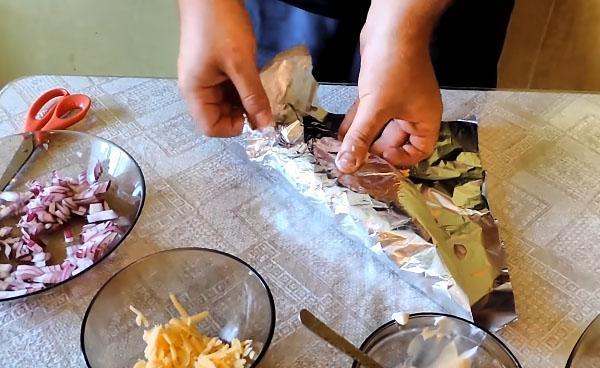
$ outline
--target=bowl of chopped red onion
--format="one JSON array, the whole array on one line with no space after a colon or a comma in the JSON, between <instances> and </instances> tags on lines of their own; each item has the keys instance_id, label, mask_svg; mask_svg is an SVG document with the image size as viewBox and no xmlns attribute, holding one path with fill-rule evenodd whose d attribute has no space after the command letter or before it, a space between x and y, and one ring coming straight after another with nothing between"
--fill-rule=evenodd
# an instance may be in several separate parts
<instances>
[{"instance_id":1,"label":"bowl of chopped red onion","mask_svg":"<svg viewBox=\"0 0 600 368\"><path fill-rule=\"evenodd\" d=\"M145 183L141 169L134 159L123 149L110 141L85 133L73 131L51 131L18 134L0 138L0 157L5 158L0 164L0 173L13 178L0 194L0 302L24 297L54 288L89 270L109 255L129 234L140 215L145 197ZM23 145L28 142L33 142L30 150L24 150Z\"/></svg>"}]
</instances>

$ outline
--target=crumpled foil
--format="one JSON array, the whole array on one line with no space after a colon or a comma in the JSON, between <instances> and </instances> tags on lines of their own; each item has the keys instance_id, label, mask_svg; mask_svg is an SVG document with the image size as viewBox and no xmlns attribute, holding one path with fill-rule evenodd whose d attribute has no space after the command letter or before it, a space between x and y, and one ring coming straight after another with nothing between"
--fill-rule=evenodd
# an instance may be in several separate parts
<instances>
[{"instance_id":1,"label":"crumpled foil","mask_svg":"<svg viewBox=\"0 0 600 368\"><path fill-rule=\"evenodd\" d=\"M478 154L477 125L473 118L452 122L443 122L435 151L430 158L406 171L397 169L378 156L370 155L364 165L353 175L340 174L335 167L335 156L340 146L336 136L341 119L313 105L313 100L317 86L311 74L311 59L305 48L299 46L280 55L262 71L261 78L270 99L276 121L276 127L261 131L245 131L244 138L249 158L284 175L295 188L306 197L328 208L345 234L359 240L394 263L408 281L453 314L469 319L488 329L497 330L516 318L515 305L503 247L496 222L489 209L485 195L485 174Z\"/></svg>"},{"instance_id":2,"label":"crumpled foil","mask_svg":"<svg viewBox=\"0 0 600 368\"><path fill-rule=\"evenodd\" d=\"M279 122L292 122L307 114L312 108L312 104L317 88L317 83L312 74L312 61L308 50L304 47L296 47L279 54L263 68L260 75L262 83L268 96L273 114L274 121Z\"/></svg>"}]
</instances>

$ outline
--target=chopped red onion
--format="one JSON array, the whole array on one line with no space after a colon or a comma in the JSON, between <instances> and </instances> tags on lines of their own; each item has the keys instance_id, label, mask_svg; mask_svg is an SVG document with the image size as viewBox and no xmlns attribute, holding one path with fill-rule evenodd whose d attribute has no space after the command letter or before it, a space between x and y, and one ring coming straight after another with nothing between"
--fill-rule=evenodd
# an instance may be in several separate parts
<instances>
[{"instance_id":1,"label":"chopped red onion","mask_svg":"<svg viewBox=\"0 0 600 368\"><path fill-rule=\"evenodd\" d=\"M12 238L7 238L2 240L3 243L11 245L17 243L22 238L16 237L10 237Z\"/></svg>"},{"instance_id":2,"label":"chopped red onion","mask_svg":"<svg viewBox=\"0 0 600 368\"><path fill-rule=\"evenodd\" d=\"M5 192L0 192L0 199L1 199L8 202L22 202L27 200L31 198L31 197L30 193L23 193L15 192L3 191Z\"/></svg>"},{"instance_id":3,"label":"chopped red onion","mask_svg":"<svg viewBox=\"0 0 600 368\"><path fill-rule=\"evenodd\" d=\"M46 283L57 283L61 281L61 275L60 273L56 273L52 272L54 273L45 273L39 276L35 277L34 276L31 280L35 282Z\"/></svg>"},{"instance_id":4,"label":"chopped red onion","mask_svg":"<svg viewBox=\"0 0 600 368\"><path fill-rule=\"evenodd\" d=\"M77 208L77 206L73 199L70 197L68 197L64 199L63 202L66 206L72 210Z\"/></svg>"},{"instance_id":5,"label":"chopped red onion","mask_svg":"<svg viewBox=\"0 0 600 368\"><path fill-rule=\"evenodd\" d=\"M91 214L87 216L87 221L91 223L100 222L111 220L118 218L118 216L116 212L112 210L105 210L107 211L102 211Z\"/></svg>"},{"instance_id":6,"label":"chopped red onion","mask_svg":"<svg viewBox=\"0 0 600 368\"><path fill-rule=\"evenodd\" d=\"M12 231L12 227L6 226L0 228L0 238L4 238L9 235Z\"/></svg>"},{"instance_id":7,"label":"chopped red onion","mask_svg":"<svg viewBox=\"0 0 600 368\"><path fill-rule=\"evenodd\" d=\"M69 228L65 229L64 230L64 238L66 243L68 244L72 243L74 239L73 236L72 230Z\"/></svg>"},{"instance_id":8,"label":"chopped red onion","mask_svg":"<svg viewBox=\"0 0 600 368\"><path fill-rule=\"evenodd\" d=\"M61 266L62 270L61 271L61 277L60 275L61 281L62 281L72 276L74 276L74 270L75 270L77 266L69 261L65 261Z\"/></svg>"},{"instance_id":9,"label":"chopped red onion","mask_svg":"<svg viewBox=\"0 0 600 368\"><path fill-rule=\"evenodd\" d=\"M98 181L103 172L103 167L99 161L98 161L95 166L94 169L94 175L95 181Z\"/></svg>"},{"instance_id":10,"label":"chopped red onion","mask_svg":"<svg viewBox=\"0 0 600 368\"><path fill-rule=\"evenodd\" d=\"M101 203L93 203L91 204L90 204L88 212L90 214L92 214L103 211L104 209L103 204Z\"/></svg>"},{"instance_id":11,"label":"chopped red onion","mask_svg":"<svg viewBox=\"0 0 600 368\"><path fill-rule=\"evenodd\" d=\"M62 203L56 202L56 209L57 211L62 213L67 216L69 216L71 211L70 211L69 207L65 204L65 200L63 199Z\"/></svg>"},{"instance_id":12,"label":"chopped red onion","mask_svg":"<svg viewBox=\"0 0 600 368\"><path fill-rule=\"evenodd\" d=\"M12 227L0 227L0 245L4 245L4 253L8 259L14 259L22 263L14 267L10 264L0 264L0 299L21 295L42 289L47 284L59 283L83 271L103 256L121 232L120 223L126 224L103 198L110 187L111 181L98 181L103 172L102 164L96 163L93 173L94 182L89 183L87 172L82 172L77 179L60 177L59 172L53 171L50 185L44 185L35 179L28 183L28 191L23 193L11 192L0 192L0 198L7 203L0 204L0 219L13 215L21 216L17 225L21 233L20 237L5 238L12 233ZM70 221L74 215L85 217L89 223L84 225L78 237L80 244L76 243L72 230L68 228L64 229L66 259L59 265L45 265L51 254L45 251L46 245L39 239L41 234L57 230ZM113 222L116 218L120 225Z\"/></svg>"},{"instance_id":13,"label":"chopped red onion","mask_svg":"<svg viewBox=\"0 0 600 368\"><path fill-rule=\"evenodd\" d=\"M53 201L49 204L48 212L52 215L55 215L56 213L56 203L57 202Z\"/></svg>"},{"instance_id":14,"label":"chopped red onion","mask_svg":"<svg viewBox=\"0 0 600 368\"><path fill-rule=\"evenodd\" d=\"M31 259L31 256L29 256L30 252L30 249L26 246L24 242L20 242L14 247L13 247L15 254L15 258L22 260L26 260Z\"/></svg>"},{"instance_id":15,"label":"chopped red onion","mask_svg":"<svg viewBox=\"0 0 600 368\"><path fill-rule=\"evenodd\" d=\"M54 186L49 186L44 188L42 192L42 194L62 193L68 193L70 192L70 188L60 185L52 185Z\"/></svg>"},{"instance_id":16,"label":"chopped red onion","mask_svg":"<svg viewBox=\"0 0 600 368\"><path fill-rule=\"evenodd\" d=\"M22 206L18 203L20 202L13 202L8 205L2 205L2 207L0 207L0 219L16 214L21 211Z\"/></svg>"},{"instance_id":17,"label":"chopped red onion","mask_svg":"<svg viewBox=\"0 0 600 368\"><path fill-rule=\"evenodd\" d=\"M32 262L37 262L44 261L46 260L45 253L41 252L43 253L38 253L34 254L32 258Z\"/></svg>"},{"instance_id":18,"label":"chopped red onion","mask_svg":"<svg viewBox=\"0 0 600 368\"><path fill-rule=\"evenodd\" d=\"M47 266L40 268L44 273L57 272L61 271L61 265L50 265L52 266Z\"/></svg>"},{"instance_id":19,"label":"chopped red onion","mask_svg":"<svg viewBox=\"0 0 600 368\"><path fill-rule=\"evenodd\" d=\"M37 218L40 222L47 223L55 222L54 221L55 217L53 215L46 211L42 210L35 213Z\"/></svg>"},{"instance_id":20,"label":"chopped red onion","mask_svg":"<svg viewBox=\"0 0 600 368\"><path fill-rule=\"evenodd\" d=\"M78 259L77 264L77 268L72 271L72 275L75 276L89 267L94 263L94 261L88 258L84 258L82 259Z\"/></svg>"},{"instance_id":21,"label":"chopped red onion","mask_svg":"<svg viewBox=\"0 0 600 368\"><path fill-rule=\"evenodd\" d=\"M69 220L69 216L66 215L60 211L56 211L55 215L58 223L63 224L63 223L68 221Z\"/></svg>"},{"instance_id":22,"label":"chopped red onion","mask_svg":"<svg viewBox=\"0 0 600 368\"><path fill-rule=\"evenodd\" d=\"M43 275L44 273L40 268L32 265L18 265L16 269L13 274L17 279L24 280L28 280L33 278L37 276Z\"/></svg>"},{"instance_id":23,"label":"chopped red onion","mask_svg":"<svg viewBox=\"0 0 600 368\"><path fill-rule=\"evenodd\" d=\"M10 272L12 269L12 265L10 264L0 264L0 272Z\"/></svg>"}]
</instances>

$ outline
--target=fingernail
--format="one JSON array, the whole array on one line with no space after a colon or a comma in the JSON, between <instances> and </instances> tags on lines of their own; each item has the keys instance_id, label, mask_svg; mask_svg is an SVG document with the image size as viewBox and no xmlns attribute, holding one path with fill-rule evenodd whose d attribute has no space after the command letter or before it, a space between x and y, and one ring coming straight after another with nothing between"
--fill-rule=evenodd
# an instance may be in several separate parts
<instances>
[{"instance_id":1,"label":"fingernail","mask_svg":"<svg viewBox=\"0 0 600 368\"><path fill-rule=\"evenodd\" d=\"M350 152L340 152L336 158L336 164L338 168L342 171L347 173L355 171L357 167L357 162L356 158L354 154Z\"/></svg>"},{"instance_id":2,"label":"fingernail","mask_svg":"<svg viewBox=\"0 0 600 368\"><path fill-rule=\"evenodd\" d=\"M274 124L273 120L272 119L272 115L269 111L263 110L256 114L256 125L261 128L264 127L273 126Z\"/></svg>"}]
</instances>

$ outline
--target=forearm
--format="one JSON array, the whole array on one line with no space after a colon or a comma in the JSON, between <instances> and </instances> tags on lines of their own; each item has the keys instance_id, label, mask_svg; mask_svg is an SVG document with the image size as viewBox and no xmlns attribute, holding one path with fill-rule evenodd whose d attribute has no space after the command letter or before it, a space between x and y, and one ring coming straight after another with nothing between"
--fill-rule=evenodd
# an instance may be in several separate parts
<instances>
[{"instance_id":1,"label":"forearm","mask_svg":"<svg viewBox=\"0 0 600 368\"><path fill-rule=\"evenodd\" d=\"M248 57L248 53L242 53L239 49L244 47L244 51L250 51L250 56L254 57L252 51L255 47L251 23L243 0L178 0L180 23L180 58L183 54L192 55L196 58L204 56L224 64L223 56L232 51L238 56L242 54ZM201 59L195 62L200 63Z\"/></svg>"},{"instance_id":2,"label":"forearm","mask_svg":"<svg viewBox=\"0 0 600 368\"><path fill-rule=\"evenodd\" d=\"M365 26L370 34L378 38L390 38L401 42L415 45L420 47L428 45L432 33L438 20L447 8L452 2L452 0L373 0L369 12Z\"/></svg>"},{"instance_id":3,"label":"forearm","mask_svg":"<svg viewBox=\"0 0 600 368\"><path fill-rule=\"evenodd\" d=\"M220 21L217 19L213 18L218 15L217 8L229 7L233 6L238 7L244 7L244 0L177 0L179 10L180 26L182 28L186 28L191 24L195 24L200 21Z\"/></svg>"},{"instance_id":4,"label":"forearm","mask_svg":"<svg viewBox=\"0 0 600 368\"><path fill-rule=\"evenodd\" d=\"M181 27L186 26L187 23L193 21L197 17L203 6L202 1L204 0L178 0L177 3L178 3L180 23Z\"/></svg>"}]
</instances>

